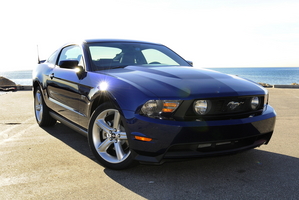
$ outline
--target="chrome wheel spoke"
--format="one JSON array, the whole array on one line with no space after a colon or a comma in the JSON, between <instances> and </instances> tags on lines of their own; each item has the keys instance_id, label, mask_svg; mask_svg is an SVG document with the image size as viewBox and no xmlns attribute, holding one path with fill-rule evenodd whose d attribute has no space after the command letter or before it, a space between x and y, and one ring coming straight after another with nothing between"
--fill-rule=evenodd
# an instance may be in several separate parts
<instances>
[{"instance_id":1,"label":"chrome wheel spoke","mask_svg":"<svg viewBox=\"0 0 299 200\"><path fill-rule=\"evenodd\" d=\"M99 128L104 130L104 131L108 133L108 132L113 131L113 128L112 128L106 123L104 119L98 119L96 122L96 124Z\"/></svg>"},{"instance_id":2,"label":"chrome wheel spoke","mask_svg":"<svg viewBox=\"0 0 299 200\"><path fill-rule=\"evenodd\" d=\"M105 140L101 143L99 144L98 148L97 148L99 152L105 152L106 154L107 150L113 142L114 141L109 141L111 140L107 139Z\"/></svg>"},{"instance_id":3,"label":"chrome wheel spoke","mask_svg":"<svg viewBox=\"0 0 299 200\"><path fill-rule=\"evenodd\" d=\"M39 117L39 120L43 119L42 118L42 113L43 115L42 109L37 113Z\"/></svg>"},{"instance_id":4,"label":"chrome wheel spoke","mask_svg":"<svg viewBox=\"0 0 299 200\"><path fill-rule=\"evenodd\" d=\"M114 144L116 155L118 160L122 160L124 158L125 154L122 147L120 142L118 142L114 143Z\"/></svg>"},{"instance_id":5,"label":"chrome wheel spoke","mask_svg":"<svg viewBox=\"0 0 299 200\"><path fill-rule=\"evenodd\" d=\"M117 111L115 111L114 115L113 126L114 130L118 130L119 129L120 121L120 113Z\"/></svg>"},{"instance_id":6,"label":"chrome wheel spoke","mask_svg":"<svg viewBox=\"0 0 299 200\"><path fill-rule=\"evenodd\" d=\"M37 101L40 106L41 103L41 95L38 91L37 96Z\"/></svg>"},{"instance_id":7,"label":"chrome wheel spoke","mask_svg":"<svg viewBox=\"0 0 299 200\"><path fill-rule=\"evenodd\" d=\"M43 109L42 100L41 93L38 91L37 90L35 97L35 113L37 120L37 121L41 122L43 115Z\"/></svg>"}]
</instances>

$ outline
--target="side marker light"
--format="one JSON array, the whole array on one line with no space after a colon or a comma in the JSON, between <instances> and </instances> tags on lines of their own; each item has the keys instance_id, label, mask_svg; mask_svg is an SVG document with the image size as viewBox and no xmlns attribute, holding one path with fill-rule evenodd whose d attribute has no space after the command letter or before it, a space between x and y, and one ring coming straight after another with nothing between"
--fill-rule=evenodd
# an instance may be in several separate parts
<instances>
[{"instance_id":1,"label":"side marker light","mask_svg":"<svg viewBox=\"0 0 299 200\"><path fill-rule=\"evenodd\" d=\"M139 136L135 136L136 141L137 140L149 142L152 141L152 138L150 138Z\"/></svg>"}]
</instances>

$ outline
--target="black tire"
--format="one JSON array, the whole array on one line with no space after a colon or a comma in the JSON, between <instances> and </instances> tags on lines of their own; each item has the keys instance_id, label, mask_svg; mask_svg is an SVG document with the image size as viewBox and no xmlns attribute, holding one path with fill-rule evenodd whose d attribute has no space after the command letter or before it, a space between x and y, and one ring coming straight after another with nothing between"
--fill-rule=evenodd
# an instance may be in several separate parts
<instances>
[{"instance_id":1,"label":"black tire","mask_svg":"<svg viewBox=\"0 0 299 200\"><path fill-rule=\"evenodd\" d=\"M56 121L55 119L51 117L49 113L49 109L46 105L44 101L42 93L39 87L38 86L35 90L34 99L34 111L36 120L40 127L52 126L55 125Z\"/></svg>"},{"instance_id":2,"label":"black tire","mask_svg":"<svg viewBox=\"0 0 299 200\"><path fill-rule=\"evenodd\" d=\"M88 140L90 148L96 158L102 166L112 169L118 170L127 168L132 166L137 163L133 158L129 145L125 128L123 124L125 123L123 120L119 111L112 103L106 102L97 108L94 112L89 123L88 132Z\"/></svg>"}]
</instances>

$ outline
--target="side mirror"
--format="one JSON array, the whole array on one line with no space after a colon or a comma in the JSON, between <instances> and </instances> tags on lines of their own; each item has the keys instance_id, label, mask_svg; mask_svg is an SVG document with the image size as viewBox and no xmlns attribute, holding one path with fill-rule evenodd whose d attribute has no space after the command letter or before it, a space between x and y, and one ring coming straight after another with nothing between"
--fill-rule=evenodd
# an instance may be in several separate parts
<instances>
[{"instance_id":1,"label":"side mirror","mask_svg":"<svg viewBox=\"0 0 299 200\"><path fill-rule=\"evenodd\" d=\"M79 65L80 66L77 66L74 68L77 75L80 80L86 77L87 74L83 66Z\"/></svg>"},{"instance_id":2,"label":"side mirror","mask_svg":"<svg viewBox=\"0 0 299 200\"><path fill-rule=\"evenodd\" d=\"M193 62L192 61L188 61L187 59L187 62L192 66L193 66Z\"/></svg>"},{"instance_id":3,"label":"side mirror","mask_svg":"<svg viewBox=\"0 0 299 200\"><path fill-rule=\"evenodd\" d=\"M79 65L78 66L79 62L76 60L62 60L59 62L59 66L62 68L69 69L71 69L75 70L76 73L79 79L84 79L82 78L86 77L86 73L83 66Z\"/></svg>"},{"instance_id":4,"label":"side mirror","mask_svg":"<svg viewBox=\"0 0 299 200\"><path fill-rule=\"evenodd\" d=\"M78 67L78 62L79 64L78 60L62 60L57 64L62 68L71 69L76 69L74 68Z\"/></svg>"}]
</instances>

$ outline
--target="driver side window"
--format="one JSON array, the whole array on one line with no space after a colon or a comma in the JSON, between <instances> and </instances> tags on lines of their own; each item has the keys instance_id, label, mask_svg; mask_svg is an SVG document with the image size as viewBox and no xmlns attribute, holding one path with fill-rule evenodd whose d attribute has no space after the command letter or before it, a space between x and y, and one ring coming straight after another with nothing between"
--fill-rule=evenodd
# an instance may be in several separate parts
<instances>
[{"instance_id":1,"label":"driver side window","mask_svg":"<svg viewBox=\"0 0 299 200\"><path fill-rule=\"evenodd\" d=\"M59 56L58 62L57 65L58 65L60 61L65 60L78 60L80 66L80 63L82 66L82 54L81 50L79 46L76 46L72 45L74 46L69 46L64 48L61 52Z\"/></svg>"}]
</instances>

